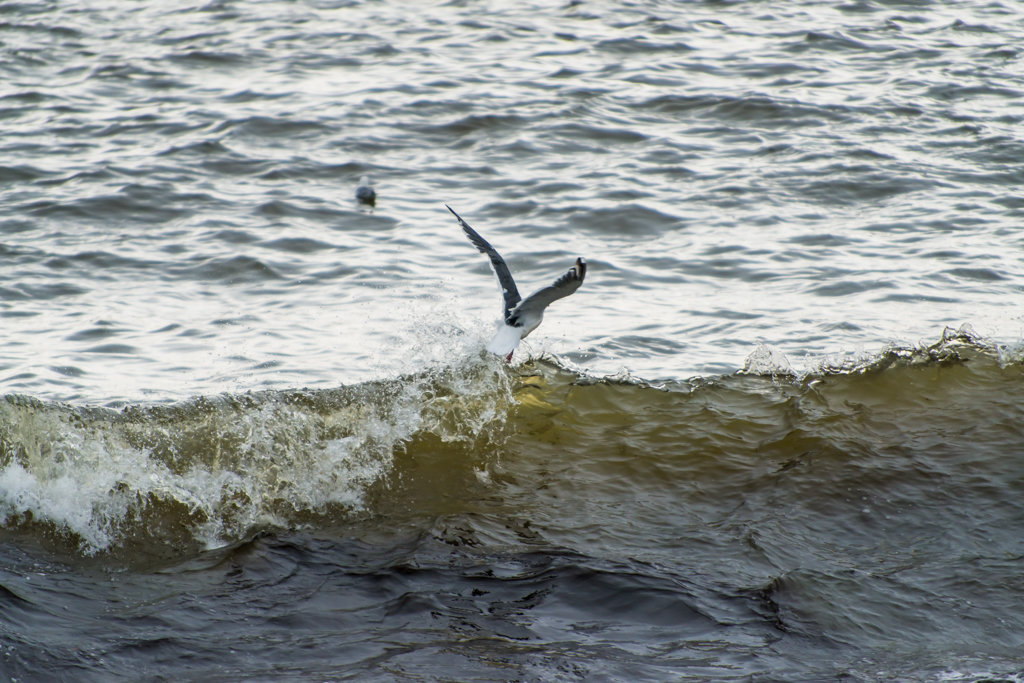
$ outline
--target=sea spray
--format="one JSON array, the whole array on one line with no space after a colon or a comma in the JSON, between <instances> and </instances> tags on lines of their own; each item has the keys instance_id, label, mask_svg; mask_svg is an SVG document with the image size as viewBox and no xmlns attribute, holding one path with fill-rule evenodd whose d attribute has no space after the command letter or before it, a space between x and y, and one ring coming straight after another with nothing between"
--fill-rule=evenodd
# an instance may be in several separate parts
<instances>
[{"instance_id":1,"label":"sea spray","mask_svg":"<svg viewBox=\"0 0 1024 683\"><path fill-rule=\"evenodd\" d=\"M367 489L391 469L395 453L422 432L473 448L500 437L511 396L511 372L494 358L467 358L455 365L393 379L328 390L271 391L197 398L173 405L132 405L121 411L50 403L19 395L0 399L0 515L6 526L44 524L88 555L130 545L210 548L236 541L262 528L289 528L362 510Z\"/></svg>"}]
</instances>

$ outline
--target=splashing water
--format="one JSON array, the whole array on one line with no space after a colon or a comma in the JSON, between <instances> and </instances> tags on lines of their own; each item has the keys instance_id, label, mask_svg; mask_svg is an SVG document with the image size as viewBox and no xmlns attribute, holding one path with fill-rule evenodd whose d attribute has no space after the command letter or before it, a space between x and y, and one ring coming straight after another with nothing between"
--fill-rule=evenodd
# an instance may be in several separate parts
<instances>
[{"instance_id":1,"label":"splashing water","mask_svg":"<svg viewBox=\"0 0 1024 683\"><path fill-rule=\"evenodd\" d=\"M485 358L404 378L330 390L277 391L199 398L172 406L130 407L121 412L56 404L10 395L0 405L0 511L10 524L44 523L77 539L86 553L94 553L131 540L210 547L234 541L260 528L285 528L312 519L360 511L367 489L390 470L394 453L419 432L434 433L447 442L498 437L510 399L508 374L494 359Z\"/></svg>"}]
</instances>

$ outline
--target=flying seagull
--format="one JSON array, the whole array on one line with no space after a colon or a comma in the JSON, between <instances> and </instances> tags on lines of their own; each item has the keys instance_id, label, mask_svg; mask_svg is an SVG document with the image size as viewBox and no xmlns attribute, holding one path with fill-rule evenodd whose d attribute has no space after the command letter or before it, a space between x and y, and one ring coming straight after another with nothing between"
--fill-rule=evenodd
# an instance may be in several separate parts
<instances>
[{"instance_id":1,"label":"flying seagull","mask_svg":"<svg viewBox=\"0 0 1024 683\"><path fill-rule=\"evenodd\" d=\"M455 216L468 238L479 251L488 256L501 288L504 300L503 319L495 336L487 345L487 350L505 358L509 363L520 340L530 334L542 322L544 310L553 302L574 293L583 282L587 267L583 258L577 258L574 266L549 286L541 288L525 299L521 299L514 280L504 260L499 253L453 210L446 203L446 207Z\"/></svg>"},{"instance_id":2,"label":"flying seagull","mask_svg":"<svg viewBox=\"0 0 1024 683\"><path fill-rule=\"evenodd\" d=\"M364 174L361 178L355 192L356 199L360 202L371 206L375 206L376 197L376 193L371 183L370 177Z\"/></svg>"}]
</instances>

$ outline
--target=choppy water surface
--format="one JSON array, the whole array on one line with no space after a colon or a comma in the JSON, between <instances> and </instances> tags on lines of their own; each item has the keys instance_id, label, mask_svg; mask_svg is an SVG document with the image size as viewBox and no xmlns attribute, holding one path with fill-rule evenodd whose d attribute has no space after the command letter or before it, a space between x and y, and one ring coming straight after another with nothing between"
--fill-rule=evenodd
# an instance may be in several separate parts
<instances>
[{"instance_id":1,"label":"choppy water surface","mask_svg":"<svg viewBox=\"0 0 1024 683\"><path fill-rule=\"evenodd\" d=\"M1016 3L452 3L439 7L368 3L26 3L0 5L0 616L0 673L17 680L197 679L518 680L1017 680L1024 678L1024 397L1022 381L1024 14ZM449 202L505 255L524 292L547 283L583 255L591 266L580 292L556 304L510 366L480 353L500 308L494 277L442 205ZM375 209L354 202L355 183L369 173L378 187Z\"/></svg>"}]
</instances>

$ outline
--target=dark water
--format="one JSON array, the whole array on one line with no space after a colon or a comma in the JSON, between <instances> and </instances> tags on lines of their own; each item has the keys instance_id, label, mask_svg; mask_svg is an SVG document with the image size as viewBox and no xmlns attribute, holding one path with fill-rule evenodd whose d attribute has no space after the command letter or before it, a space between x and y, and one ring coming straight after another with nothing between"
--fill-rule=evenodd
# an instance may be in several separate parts
<instances>
[{"instance_id":1,"label":"dark water","mask_svg":"<svg viewBox=\"0 0 1024 683\"><path fill-rule=\"evenodd\" d=\"M19 681L200 680L462 680L1021 681L1024 676L1024 405L1021 226L1024 13L1018 3L533 2L399 6L392 2L148 3L0 3L0 656L0 678ZM585 255L591 268L580 292L555 305L509 366L482 353L500 298L485 260L467 243L442 203L449 202L504 253L526 294ZM374 209L354 201L355 183L368 173L378 188Z\"/></svg>"},{"instance_id":2,"label":"dark water","mask_svg":"<svg viewBox=\"0 0 1024 683\"><path fill-rule=\"evenodd\" d=\"M191 677L197 680L263 679L648 680L982 680L996 675L1018 680L1024 623L1020 607L1024 470L1020 456L1024 372L968 338L952 336L928 350L890 355L854 372L796 378L737 375L659 385L584 377L541 360L509 371L497 360L468 361L457 369L333 390L266 392L120 410L69 407L10 395L2 407L4 473L0 479L8 511L3 549L3 665L17 680Z\"/></svg>"}]
</instances>

